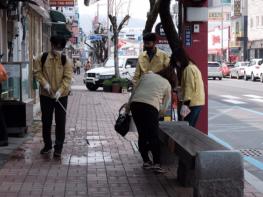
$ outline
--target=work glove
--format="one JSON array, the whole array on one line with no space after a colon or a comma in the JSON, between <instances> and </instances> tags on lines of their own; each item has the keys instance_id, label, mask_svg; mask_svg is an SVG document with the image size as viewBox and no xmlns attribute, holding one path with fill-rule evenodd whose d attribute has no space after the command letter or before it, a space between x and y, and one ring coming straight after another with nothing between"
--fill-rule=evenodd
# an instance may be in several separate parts
<instances>
[{"instance_id":1,"label":"work glove","mask_svg":"<svg viewBox=\"0 0 263 197\"><path fill-rule=\"evenodd\" d=\"M191 111L187 105L182 105L181 107L180 114L182 117L183 118L185 118Z\"/></svg>"},{"instance_id":2,"label":"work glove","mask_svg":"<svg viewBox=\"0 0 263 197\"><path fill-rule=\"evenodd\" d=\"M61 96L61 92L58 90L55 94L54 96L56 100L57 102L58 100Z\"/></svg>"},{"instance_id":3,"label":"work glove","mask_svg":"<svg viewBox=\"0 0 263 197\"><path fill-rule=\"evenodd\" d=\"M51 88L49 84L50 83L46 83L44 87L43 87L48 93L49 95L51 92L50 93L51 89Z\"/></svg>"}]
</instances>

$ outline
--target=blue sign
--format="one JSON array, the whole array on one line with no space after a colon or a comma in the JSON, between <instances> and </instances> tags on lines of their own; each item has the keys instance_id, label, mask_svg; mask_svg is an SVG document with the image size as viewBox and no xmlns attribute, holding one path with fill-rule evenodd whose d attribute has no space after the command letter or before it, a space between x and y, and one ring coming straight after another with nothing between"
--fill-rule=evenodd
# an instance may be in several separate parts
<instances>
[{"instance_id":1,"label":"blue sign","mask_svg":"<svg viewBox=\"0 0 263 197\"><path fill-rule=\"evenodd\" d=\"M101 35L93 34L95 35L90 35L89 38L89 40L94 41L101 41L102 40L102 36Z\"/></svg>"},{"instance_id":2,"label":"blue sign","mask_svg":"<svg viewBox=\"0 0 263 197\"><path fill-rule=\"evenodd\" d=\"M184 44L186 47L190 47L192 44L192 35L190 26L186 26L185 29L184 40Z\"/></svg>"}]
</instances>

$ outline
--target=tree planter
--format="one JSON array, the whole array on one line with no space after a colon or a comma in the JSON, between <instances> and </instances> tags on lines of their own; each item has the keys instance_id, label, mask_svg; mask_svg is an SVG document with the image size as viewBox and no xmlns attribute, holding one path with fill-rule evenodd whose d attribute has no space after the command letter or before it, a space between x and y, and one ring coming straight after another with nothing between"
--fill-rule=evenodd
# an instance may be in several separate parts
<instances>
[{"instance_id":1,"label":"tree planter","mask_svg":"<svg viewBox=\"0 0 263 197\"><path fill-rule=\"evenodd\" d=\"M121 93L121 84L119 83L113 83L112 86L112 92L117 93Z\"/></svg>"},{"instance_id":2,"label":"tree planter","mask_svg":"<svg viewBox=\"0 0 263 197\"><path fill-rule=\"evenodd\" d=\"M105 85L107 86L103 86L103 91L106 92L112 92L112 86L111 85L109 86Z\"/></svg>"}]
</instances>

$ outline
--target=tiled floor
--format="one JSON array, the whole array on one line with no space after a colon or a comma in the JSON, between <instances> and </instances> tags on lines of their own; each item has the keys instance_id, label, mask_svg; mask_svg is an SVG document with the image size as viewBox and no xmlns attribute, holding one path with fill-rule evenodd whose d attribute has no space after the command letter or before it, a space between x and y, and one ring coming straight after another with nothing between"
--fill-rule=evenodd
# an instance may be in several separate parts
<instances>
[{"instance_id":1,"label":"tiled floor","mask_svg":"<svg viewBox=\"0 0 263 197\"><path fill-rule=\"evenodd\" d=\"M124 94L104 93L100 91L92 92L79 88L75 91L73 86L73 94L69 97L69 101L67 115L66 138L64 147L61 159L54 159L52 155L46 156L41 156L39 152L43 145L41 134L41 121L35 121L32 128L34 135L30 137L17 149L11 154L8 161L4 164L0 170L0 197L19 196L66 197L82 196L97 197L130 197L134 196L139 197L192 197L192 189L179 187L174 173L168 173L164 175L157 175L150 171L145 171L141 168L142 162L137 150L132 142L136 141L137 137L135 133L129 133L126 140L115 133L113 126L118 109L127 99L128 95ZM246 183L245 197L259 197L263 195L256 194L255 189ZM77 77L78 81L80 86L81 77Z\"/></svg>"}]
</instances>

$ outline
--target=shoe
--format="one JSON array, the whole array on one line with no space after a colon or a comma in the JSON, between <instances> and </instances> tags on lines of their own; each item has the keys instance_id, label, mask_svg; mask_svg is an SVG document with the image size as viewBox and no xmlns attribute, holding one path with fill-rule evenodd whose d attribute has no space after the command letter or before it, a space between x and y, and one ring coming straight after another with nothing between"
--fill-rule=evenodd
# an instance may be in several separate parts
<instances>
[{"instance_id":1,"label":"shoe","mask_svg":"<svg viewBox=\"0 0 263 197\"><path fill-rule=\"evenodd\" d=\"M60 158L61 156L62 150L55 150L53 154L53 157Z\"/></svg>"},{"instance_id":2,"label":"shoe","mask_svg":"<svg viewBox=\"0 0 263 197\"><path fill-rule=\"evenodd\" d=\"M48 147L45 146L42 150L41 148L40 154L47 154L51 153L52 148Z\"/></svg>"},{"instance_id":3,"label":"shoe","mask_svg":"<svg viewBox=\"0 0 263 197\"><path fill-rule=\"evenodd\" d=\"M146 161L148 162L144 162L142 167L144 168L142 169L147 169L147 170L152 168L153 166L153 165L152 161Z\"/></svg>"},{"instance_id":4,"label":"shoe","mask_svg":"<svg viewBox=\"0 0 263 197\"><path fill-rule=\"evenodd\" d=\"M151 169L155 172L158 173L166 173L167 171L165 169L161 168L160 164L157 164L153 165Z\"/></svg>"}]
</instances>

